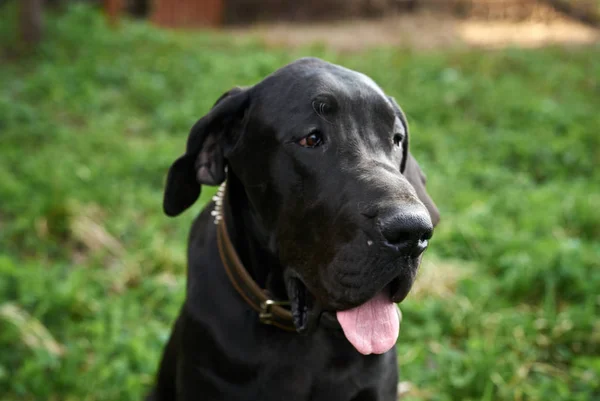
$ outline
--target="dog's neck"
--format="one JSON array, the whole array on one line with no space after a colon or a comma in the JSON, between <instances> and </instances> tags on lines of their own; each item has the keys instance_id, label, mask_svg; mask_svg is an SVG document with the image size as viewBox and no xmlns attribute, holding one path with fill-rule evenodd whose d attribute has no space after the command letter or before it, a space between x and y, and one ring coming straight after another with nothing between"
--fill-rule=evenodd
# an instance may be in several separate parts
<instances>
[{"instance_id":1,"label":"dog's neck","mask_svg":"<svg viewBox=\"0 0 600 401\"><path fill-rule=\"evenodd\" d=\"M245 268L260 287L265 288L277 299L288 299L283 280L282 267L274 251L268 246L272 236L263 228L257 215L251 206L245 190L239 179L230 172L227 179L225 199L223 199L221 211L224 215L227 226L227 231L238 255Z\"/></svg>"}]
</instances>

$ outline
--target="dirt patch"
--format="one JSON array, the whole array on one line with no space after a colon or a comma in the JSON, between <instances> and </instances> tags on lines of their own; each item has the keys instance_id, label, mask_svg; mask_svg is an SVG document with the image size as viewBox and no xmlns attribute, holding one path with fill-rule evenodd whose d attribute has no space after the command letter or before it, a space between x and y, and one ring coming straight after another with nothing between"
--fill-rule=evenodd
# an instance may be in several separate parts
<instances>
[{"instance_id":1,"label":"dirt patch","mask_svg":"<svg viewBox=\"0 0 600 401\"><path fill-rule=\"evenodd\" d=\"M422 12L417 14L400 15L376 20L359 20L329 23L303 24L262 24L247 28L232 28L228 30L233 34L257 36L268 45L279 47L297 47L318 44L342 51L359 51L367 48L380 47L397 47L427 50L441 48L460 48L479 47L488 48L519 47L537 47L560 44L565 45L582 45L600 42L600 31L573 20L565 18L554 18L546 20L510 21L488 21L459 19L445 14Z\"/></svg>"},{"instance_id":2,"label":"dirt patch","mask_svg":"<svg viewBox=\"0 0 600 401\"><path fill-rule=\"evenodd\" d=\"M510 23L493 22L489 23L477 22L466 22L460 25L458 30L461 40L469 46L495 48L509 47L514 46L534 48L557 44L567 45L571 44L578 45L597 43L600 38L598 30L571 20L563 20L550 23L534 22Z\"/></svg>"}]
</instances>

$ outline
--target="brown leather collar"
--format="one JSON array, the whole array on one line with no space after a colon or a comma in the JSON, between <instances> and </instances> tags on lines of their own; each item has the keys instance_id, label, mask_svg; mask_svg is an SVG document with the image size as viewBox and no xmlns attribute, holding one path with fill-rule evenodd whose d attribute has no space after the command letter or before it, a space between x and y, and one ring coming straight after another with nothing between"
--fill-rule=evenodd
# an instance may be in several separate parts
<instances>
[{"instance_id":1,"label":"brown leather collar","mask_svg":"<svg viewBox=\"0 0 600 401\"><path fill-rule=\"evenodd\" d=\"M267 296L267 291L260 288L244 267L232 243L227 231L224 213L219 215L220 210L215 213L217 225L217 237L218 247L222 263L229 278L233 286L247 304L259 313L259 319L261 323L273 325L287 331L296 331L291 312L287 309L283 308L282 305L289 305L288 301L278 301L271 299ZM222 187L220 202L223 202L225 196L224 189ZM222 206L219 202L218 207Z\"/></svg>"}]
</instances>

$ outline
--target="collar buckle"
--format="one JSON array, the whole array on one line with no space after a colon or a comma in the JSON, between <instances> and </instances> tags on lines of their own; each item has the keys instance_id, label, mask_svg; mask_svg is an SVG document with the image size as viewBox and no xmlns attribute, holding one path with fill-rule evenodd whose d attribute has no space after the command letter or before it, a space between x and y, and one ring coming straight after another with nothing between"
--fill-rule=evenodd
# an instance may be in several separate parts
<instances>
[{"instance_id":1,"label":"collar buckle","mask_svg":"<svg viewBox=\"0 0 600 401\"><path fill-rule=\"evenodd\" d=\"M290 301L277 301L269 299L261 303L260 306L261 311L259 313L259 319L261 323L270 325L273 324L273 320L272 307L275 306L286 306L290 305Z\"/></svg>"}]
</instances>

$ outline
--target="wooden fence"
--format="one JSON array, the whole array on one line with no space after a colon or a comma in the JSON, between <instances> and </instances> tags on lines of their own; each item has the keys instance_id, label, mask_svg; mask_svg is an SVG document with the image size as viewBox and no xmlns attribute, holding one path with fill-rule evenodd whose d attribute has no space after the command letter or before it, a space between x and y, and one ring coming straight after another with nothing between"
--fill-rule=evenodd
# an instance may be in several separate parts
<instances>
[{"instance_id":1,"label":"wooden fence","mask_svg":"<svg viewBox=\"0 0 600 401\"><path fill-rule=\"evenodd\" d=\"M524 20L528 19L551 20L566 13L592 25L600 23L600 1L596 0L299 0L295 1L281 0L104 0L109 2L120 1L130 10L145 10L146 16L159 25L174 27L214 26L226 24L246 24L258 22L281 21L315 21L378 17L424 10L446 13L459 17L492 20Z\"/></svg>"}]
</instances>

